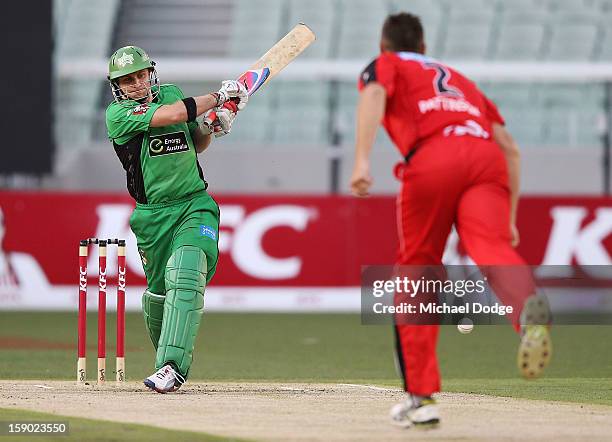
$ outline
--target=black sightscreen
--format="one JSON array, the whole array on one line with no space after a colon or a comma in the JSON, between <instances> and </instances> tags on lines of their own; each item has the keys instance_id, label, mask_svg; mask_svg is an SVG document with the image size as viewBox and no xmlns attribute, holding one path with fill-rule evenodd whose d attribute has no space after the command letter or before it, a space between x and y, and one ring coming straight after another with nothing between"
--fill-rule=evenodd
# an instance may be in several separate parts
<instances>
[{"instance_id":1,"label":"black sightscreen","mask_svg":"<svg viewBox=\"0 0 612 442\"><path fill-rule=\"evenodd\" d=\"M0 45L3 62L0 68L0 127L1 125L0 173L7 174L17 173L38 174L50 172L54 144L52 130L52 0L24 0L2 2L2 23L0 27Z\"/></svg>"}]
</instances>

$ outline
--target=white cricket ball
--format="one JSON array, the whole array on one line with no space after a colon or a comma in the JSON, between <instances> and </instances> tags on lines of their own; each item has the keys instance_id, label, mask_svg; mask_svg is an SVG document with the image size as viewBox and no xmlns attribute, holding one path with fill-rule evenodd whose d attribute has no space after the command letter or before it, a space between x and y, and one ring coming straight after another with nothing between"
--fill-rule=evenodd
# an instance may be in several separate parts
<instances>
[{"instance_id":1,"label":"white cricket ball","mask_svg":"<svg viewBox=\"0 0 612 442\"><path fill-rule=\"evenodd\" d=\"M474 325L472 321L468 318L464 318L458 323L457 327L458 331L463 334L467 334L473 331Z\"/></svg>"}]
</instances>

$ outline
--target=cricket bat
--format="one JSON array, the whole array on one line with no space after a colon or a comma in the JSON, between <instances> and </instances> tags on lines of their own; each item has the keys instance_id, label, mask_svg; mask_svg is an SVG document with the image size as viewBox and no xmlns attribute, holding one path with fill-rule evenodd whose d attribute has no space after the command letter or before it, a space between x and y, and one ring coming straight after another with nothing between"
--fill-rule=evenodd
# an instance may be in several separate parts
<instances>
[{"instance_id":1,"label":"cricket bat","mask_svg":"<svg viewBox=\"0 0 612 442\"><path fill-rule=\"evenodd\" d=\"M303 23L299 23L286 35L273 46L245 72L236 80L243 84L247 90L250 97L253 94L282 70L307 48L316 38L312 30ZM207 116L204 121L206 124L210 124L214 121L213 127L218 129L219 123L216 119L214 112ZM219 136L216 132L214 136Z\"/></svg>"},{"instance_id":2,"label":"cricket bat","mask_svg":"<svg viewBox=\"0 0 612 442\"><path fill-rule=\"evenodd\" d=\"M237 80L246 86L249 96L253 94L281 71L307 48L317 38L311 29L303 23L299 23L286 35L273 46L243 74Z\"/></svg>"}]
</instances>

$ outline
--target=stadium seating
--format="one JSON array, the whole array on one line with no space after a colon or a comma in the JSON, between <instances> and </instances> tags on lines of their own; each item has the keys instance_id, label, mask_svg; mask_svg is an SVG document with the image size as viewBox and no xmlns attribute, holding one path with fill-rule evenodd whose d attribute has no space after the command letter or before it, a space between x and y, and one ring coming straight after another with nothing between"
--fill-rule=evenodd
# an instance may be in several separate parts
<instances>
[{"instance_id":1,"label":"stadium seating","mask_svg":"<svg viewBox=\"0 0 612 442\"><path fill-rule=\"evenodd\" d=\"M332 57L335 50L335 43L337 39L337 35L338 7L336 2L328 0L309 0L307 3L302 0L291 0L289 3L289 19L285 31L288 31L295 24L300 22L305 23L314 31L317 36L317 44L312 46L304 52L303 57L308 58L326 59Z\"/></svg>"},{"instance_id":2,"label":"stadium seating","mask_svg":"<svg viewBox=\"0 0 612 442\"><path fill-rule=\"evenodd\" d=\"M595 146L601 144L599 122L602 117L601 112L597 111L584 112L580 113L568 113L561 110L554 109L547 112L546 117L543 121L543 130L544 138L541 144L546 145L562 147L573 146L580 146L582 147Z\"/></svg>"},{"instance_id":3,"label":"stadium seating","mask_svg":"<svg viewBox=\"0 0 612 442\"><path fill-rule=\"evenodd\" d=\"M280 38L286 28L286 2L282 0L264 0L255 2L251 0L235 0L233 7L233 22L230 30L226 30L230 35L229 56L235 58L245 57L243 58L253 59L253 54L262 54Z\"/></svg>"},{"instance_id":4,"label":"stadium seating","mask_svg":"<svg viewBox=\"0 0 612 442\"><path fill-rule=\"evenodd\" d=\"M329 135L330 121L329 116L330 84L309 81L301 82L290 82L280 81L275 89L277 104L274 108L274 118L272 141L279 143L285 143L289 145L297 143L329 144Z\"/></svg>"},{"instance_id":5,"label":"stadium seating","mask_svg":"<svg viewBox=\"0 0 612 442\"><path fill-rule=\"evenodd\" d=\"M591 5L593 9L601 11L605 13L609 13L612 12L612 0L591 0Z\"/></svg>"},{"instance_id":6,"label":"stadium seating","mask_svg":"<svg viewBox=\"0 0 612 442\"><path fill-rule=\"evenodd\" d=\"M306 106L298 109L286 110L278 113L273 119L274 124L270 126L272 133L272 142L283 145L289 148L296 145L325 145L329 144L329 123L328 112L320 113L321 109L318 106L310 108Z\"/></svg>"},{"instance_id":7,"label":"stadium seating","mask_svg":"<svg viewBox=\"0 0 612 442\"><path fill-rule=\"evenodd\" d=\"M349 146L353 144L355 140L355 129L356 125L355 120L356 107L358 99L358 92L355 83L339 83L337 91L337 111L333 120L333 132L337 138L337 140L340 144ZM377 133L376 146L381 147L389 147L393 145L387 134L384 130L380 129Z\"/></svg>"},{"instance_id":8,"label":"stadium seating","mask_svg":"<svg viewBox=\"0 0 612 442\"><path fill-rule=\"evenodd\" d=\"M522 61L535 60L540 58L544 47L544 42L546 27L546 14L544 13L521 11L510 11L505 13L499 24L500 24L497 36L497 41L492 42L492 52L493 58L497 60L518 61Z\"/></svg>"},{"instance_id":9,"label":"stadium seating","mask_svg":"<svg viewBox=\"0 0 612 442\"><path fill-rule=\"evenodd\" d=\"M585 10L589 5L589 3L581 0L544 0L540 2L542 3L552 12L581 12Z\"/></svg>"},{"instance_id":10,"label":"stadium seating","mask_svg":"<svg viewBox=\"0 0 612 442\"><path fill-rule=\"evenodd\" d=\"M221 0L115 0L104 3L69 0L54 0L57 49L56 60L72 56L107 57L111 48L130 43L143 45L157 57L212 57L243 58L246 64L267 49L296 23L303 21L315 30L318 41L303 54L304 60L348 61L364 67L377 53L381 25L389 12L409 11L422 17L429 54L453 64L457 61L534 62L540 61L589 62L612 62L612 0ZM253 100L232 134L234 140L290 145L296 140L328 144L340 138L352 143L354 111L357 97L354 81L343 80L339 82L281 82ZM599 144L598 123L603 106L604 89L599 85L483 82L481 86L499 105L520 142L528 145ZM80 80L59 83L57 98L58 137L71 140L85 140L92 132L90 125L68 125L74 116L86 122L95 120L95 106L103 107L105 100L98 95L106 86L93 86L91 81ZM213 86L202 83L185 86L195 93ZM314 115L303 131L304 115ZM105 132L99 127L92 131L99 136Z\"/></svg>"},{"instance_id":11,"label":"stadium seating","mask_svg":"<svg viewBox=\"0 0 612 442\"><path fill-rule=\"evenodd\" d=\"M339 5L341 19L339 40L338 57L348 59L364 59L371 58L379 52L380 28L385 18L388 14L388 10L385 3L381 4L364 0L343 0Z\"/></svg>"},{"instance_id":12,"label":"stadium seating","mask_svg":"<svg viewBox=\"0 0 612 442\"><path fill-rule=\"evenodd\" d=\"M526 109L522 107L517 107L507 106L502 109L502 113L506 121L506 124L514 137L521 146L533 147L542 145L544 141L544 116L542 112L538 110Z\"/></svg>"},{"instance_id":13,"label":"stadium seating","mask_svg":"<svg viewBox=\"0 0 612 442\"><path fill-rule=\"evenodd\" d=\"M118 47L130 44L140 46L155 54L156 58L169 57L218 56L227 54L228 34L226 30L232 22L231 10L224 4L223 0L177 0L170 2L162 0L123 0L122 7L118 15L118 32L114 39L114 46Z\"/></svg>"},{"instance_id":14,"label":"stadium seating","mask_svg":"<svg viewBox=\"0 0 612 442\"><path fill-rule=\"evenodd\" d=\"M95 2L71 1L65 0L54 7L56 15L55 24L58 28L58 34L56 40L56 50L54 54L55 63L65 60L77 60L81 58L87 58L106 57L110 48L111 34L116 14L120 3L119 0L110 0L102 4ZM91 80L65 81L57 81L57 92L55 102L55 130L57 138L70 141L69 146L76 146L91 139L93 123L98 111L97 107L102 89L99 81Z\"/></svg>"},{"instance_id":15,"label":"stadium seating","mask_svg":"<svg viewBox=\"0 0 612 442\"><path fill-rule=\"evenodd\" d=\"M552 29L549 48L547 58L551 60L576 61L589 61L594 59L596 44L600 30L599 27L599 16L595 13L574 12L566 13L561 12L555 15L553 19Z\"/></svg>"},{"instance_id":16,"label":"stadium seating","mask_svg":"<svg viewBox=\"0 0 612 442\"><path fill-rule=\"evenodd\" d=\"M497 3L498 7L503 13L516 12L536 13L537 14L547 11L547 6L542 1L538 0L514 0L512 1L498 1Z\"/></svg>"},{"instance_id":17,"label":"stadium seating","mask_svg":"<svg viewBox=\"0 0 612 442\"><path fill-rule=\"evenodd\" d=\"M569 146L601 146L603 133L605 126L605 115L601 109L596 110L591 110L586 112L576 113L572 115L577 117L577 138L575 142L570 141Z\"/></svg>"},{"instance_id":18,"label":"stadium seating","mask_svg":"<svg viewBox=\"0 0 612 442\"><path fill-rule=\"evenodd\" d=\"M602 61L612 62L612 29L610 26L604 27L602 39L599 43L598 52L597 51L598 56L597 58ZM608 17L608 23L612 22L612 13Z\"/></svg>"},{"instance_id":19,"label":"stadium seating","mask_svg":"<svg viewBox=\"0 0 612 442\"><path fill-rule=\"evenodd\" d=\"M441 57L449 60L460 59L464 60L473 59L479 60L488 58L494 12L491 8L466 12L461 10L454 12L450 15L445 38L445 43L441 52Z\"/></svg>"},{"instance_id":20,"label":"stadium seating","mask_svg":"<svg viewBox=\"0 0 612 442\"><path fill-rule=\"evenodd\" d=\"M500 107L526 107L533 103L535 97L534 88L530 84L520 83L490 82L484 82L479 85L483 91L490 98Z\"/></svg>"},{"instance_id":21,"label":"stadium seating","mask_svg":"<svg viewBox=\"0 0 612 442\"><path fill-rule=\"evenodd\" d=\"M237 124L232 128L231 139L220 138L218 142L227 143L236 142L248 144L257 143L268 143L272 140L270 130L273 119L270 112L270 107L268 102L264 100L254 100L250 106L249 111L239 115L237 119Z\"/></svg>"}]
</instances>

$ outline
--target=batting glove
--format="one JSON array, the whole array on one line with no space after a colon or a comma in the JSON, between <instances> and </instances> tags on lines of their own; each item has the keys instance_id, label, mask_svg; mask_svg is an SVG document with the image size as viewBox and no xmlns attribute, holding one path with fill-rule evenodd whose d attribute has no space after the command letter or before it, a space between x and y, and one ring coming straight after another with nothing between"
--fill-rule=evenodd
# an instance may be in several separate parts
<instances>
[{"instance_id":1,"label":"batting glove","mask_svg":"<svg viewBox=\"0 0 612 442\"><path fill-rule=\"evenodd\" d=\"M206 113L202 122L202 131L206 134L214 133L216 138L229 134L238 109L237 105L232 101L228 101L222 106L210 110Z\"/></svg>"},{"instance_id":2,"label":"batting glove","mask_svg":"<svg viewBox=\"0 0 612 442\"><path fill-rule=\"evenodd\" d=\"M248 92L245 86L241 83L237 81L233 80L227 80L222 82L222 86L218 92L219 96L219 106L231 100L236 102L238 110L242 110L245 108L248 101Z\"/></svg>"}]
</instances>

